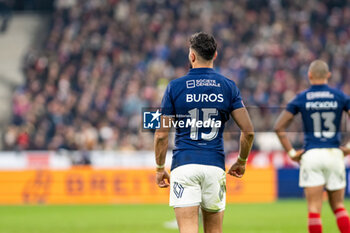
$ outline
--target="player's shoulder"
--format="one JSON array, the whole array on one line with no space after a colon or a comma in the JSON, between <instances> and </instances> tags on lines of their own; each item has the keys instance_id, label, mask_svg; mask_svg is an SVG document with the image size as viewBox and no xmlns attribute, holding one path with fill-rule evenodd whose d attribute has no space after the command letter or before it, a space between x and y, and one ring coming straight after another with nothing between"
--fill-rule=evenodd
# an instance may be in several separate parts
<instances>
[{"instance_id":1,"label":"player's shoulder","mask_svg":"<svg viewBox=\"0 0 350 233\"><path fill-rule=\"evenodd\" d=\"M333 99L343 100L348 98L348 97L343 91L338 88L331 87L325 84L323 88L319 90L315 90L311 88L310 87L310 92L317 92L318 94L319 95Z\"/></svg>"},{"instance_id":2,"label":"player's shoulder","mask_svg":"<svg viewBox=\"0 0 350 233\"><path fill-rule=\"evenodd\" d=\"M295 96L294 100L300 99L298 100L304 100L308 99L308 98L312 93L316 92L320 92L320 90L317 90L313 89L312 85L311 87L308 88L302 91L298 92ZM323 92L326 90L322 90ZM326 91L328 91L327 89Z\"/></svg>"},{"instance_id":3,"label":"player's shoulder","mask_svg":"<svg viewBox=\"0 0 350 233\"><path fill-rule=\"evenodd\" d=\"M331 87L327 85L321 89L314 89L311 85L311 87L305 90L300 92L295 96L294 100L305 100L314 99L318 97L322 96L322 98L329 98L342 99L346 99L348 98L346 94L340 90L336 88Z\"/></svg>"},{"instance_id":4,"label":"player's shoulder","mask_svg":"<svg viewBox=\"0 0 350 233\"><path fill-rule=\"evenodd\" d=\"M230 79L227 77L217 72L215 72L215 77L219 82L225 84L223 85L230 88L234 87L237 87L236 83L231 79Z\"/></svg>"},{"instance_id":5,"label":"player's shoulder","mask_svg":"<svg viewBox=\"0 0 350 233\"><path fill-rule=\"evenodd\" d=\"M183 85L185 82L186 84L186 80L188 80L188 75L184 75L184 76L177 78L174 79L169 82L168 87L169 88L176 88Z\"/></svg>"},{"instance_id":6,"label":"player's shoulder","mask_svg":"<svg viewBox=\"0 0 350 233\"><path fill-rule=\"evenodd\" d=\"M311 90L310 89L306 89L306 90L301 91L297 93L296 93L295 97L291 100L294 101L302 100L300 101L305 100L306 100L307 93Z\"/></svg>"},{"instance_id":7,"label":"player's shoulder","mask_svg":"<svg viewBox=\"0 0 350 233\"><path fill-rule=\"evenodd\" d=\"M345 98L345 99L349 97L341 90L337 88L329 87L328 85L328 90L337 97L340 98Z\"/></svg>"},{"instance_id":8,"label":"player's shoulder","mask_svg":"<svg viewBox=\"0 0 350 233\"><path fill-rule=\"evenodd\" d=\"M227 77L219 73L216 73L217 77L223 81L224 82L230 83L231 84L236 85L236 83L231 79L230 79Z\"/></svg>"}]
</instances>

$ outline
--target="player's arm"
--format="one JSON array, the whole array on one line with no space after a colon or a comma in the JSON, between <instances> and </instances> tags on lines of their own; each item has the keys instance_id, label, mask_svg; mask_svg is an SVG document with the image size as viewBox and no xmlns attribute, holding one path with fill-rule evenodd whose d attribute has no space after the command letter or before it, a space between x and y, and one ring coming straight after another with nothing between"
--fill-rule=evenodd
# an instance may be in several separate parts
<instances>
[{"instance_id":1,"label":"player's arm","mask_svg":"<svg viewBox=\"0 0 350 233\"><path fill-rule=\"evenodd\" d=\"M278 118L275 124L274 129L274 130L278 137L283 147L290 157L295 161L299 161L304 151L305 150L299 150L297 151L293 148L291 143L287 136L286 130L293 120L294 116L293 114L288 111L284 110Z\"/></svg>"},{"instance_id":2,"label":"player's arm","mask_svg":"<svg viewBox=\"0 0 350 233\"><path fill-rule=\"evenodd\" d=\"M156 167L156 181L159 187L161 188L165 188L169 186L170 178L169 174L165 169L165 163L166 155L168 147L168 137L170 129L170 127L168 128L161 128L157 130L156 129L154 140L155 153ZM161 122L163 122L163 118L167 118L163 116L161 116Z\"/></svg>"},{"instance_id":3,"label":"player's arm","mask_svg":"<svg viewBox=\"0 0 350 233\"><path fill-rule=\"evenodd\" d=\"M254 128L253 126L246 108L243 107L235 110L231 112L231 115L234 120L239 127L241 131L240 140L240 144L239 155L237 160L235 164L232 165L228 172L231 175L241 178L245 172L245 167L249 154L251 150L254 138Z\"/></svg>"}]
</instances>

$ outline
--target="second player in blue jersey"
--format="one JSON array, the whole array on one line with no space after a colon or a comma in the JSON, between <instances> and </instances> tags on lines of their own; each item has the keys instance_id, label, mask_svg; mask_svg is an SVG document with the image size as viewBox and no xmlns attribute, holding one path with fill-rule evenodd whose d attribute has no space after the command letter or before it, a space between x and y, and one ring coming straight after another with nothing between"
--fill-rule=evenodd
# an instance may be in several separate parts
<instances>
[{"instance_id":1,"label":"second player in blue jersey","mask_svg":"<svg viewBox=\"0 0 350 233\"><path fill-rule=\"evenodd\" d=\"M292 159L300 164L299 186L304 188L305 195L308 205L308 227L309 233L322 233L321 209L324 197L324 188L327 191L330 205L334 213L337 220L338 227L342 233L350 233L350 220L343 203L346 183L346 177L344 159L344 155L349 154L349 148L340 146L341 140L341 131L340 131L342 115L345 111L350 115L350 102L348 97L339 90L328 87L328 80L331 76L328 66L324 61L316 60L310 64L308 75L311 87L299 94L287 105L286 110L282 112L275 125L275 130L282 145ZM303 150L296 151L292 146L286 134L286 129L292 121L295 115L301 113L303 125L305 145Z\"/></svg>"},{"instance_id":2,"label":"second player in blue jersey","mask_svg":"<svg viewBox=\"0 0 350 233\"><path fill-rule=\"evenodd\" d=\"M320 84L318 85L313 85L305 91L297 95L295 99L288 104L286 110L295 115L300 112L302 117L304 131L305 149L307 150L315 148L339 148L340 144L340 126L343 112L350 110L350 103L348 97L342 92L336 89L331 88L326 84Z\"/></svg>"}]
</instances>

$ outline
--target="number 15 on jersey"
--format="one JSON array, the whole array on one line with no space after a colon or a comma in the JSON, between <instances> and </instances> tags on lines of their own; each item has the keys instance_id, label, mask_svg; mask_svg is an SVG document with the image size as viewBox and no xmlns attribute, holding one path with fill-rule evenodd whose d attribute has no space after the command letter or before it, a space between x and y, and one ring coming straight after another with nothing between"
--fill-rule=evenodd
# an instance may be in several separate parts
<instances>
[{"instance_id":1,"label":"number 15 on jersey","mask_svg":"<svg viewBox=\"0 0 350 233\"><path fill-rule=\"evenodd\" d=\"M204 126L206 122L210 123L207 125L213 126L213 124L209 124L215 120L211 117L218 116L218 110L215 108L206 108L198 109L200 108L196 108L189 110L188 114L189 113L191 118L191 122L195 122L191 125L190 134L190 138L193 140L198 140L202 139L208 141L210 141L216 138L218 134L219 127L211 127L211 131L209 133L199 132L201 127L202 128L208 128ZM202 116L203 121L200 121L200 114L204 114ZM201 122L203 122L201 124L197 124Z\"/></svg>"}]
</instances>

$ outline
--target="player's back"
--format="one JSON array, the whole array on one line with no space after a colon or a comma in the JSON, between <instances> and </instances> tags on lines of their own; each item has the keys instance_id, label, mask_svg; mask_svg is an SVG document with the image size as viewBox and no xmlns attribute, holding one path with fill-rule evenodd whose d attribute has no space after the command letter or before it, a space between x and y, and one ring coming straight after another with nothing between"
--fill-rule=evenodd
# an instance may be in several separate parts
<instances>
[{"instance_id":1,"label":"player's back","mask_svg":"<svg viewBox=\"0 0 350 233\"><path fill-rule=\"evenodd\" d=\"M312 85L309 89L297 95L295 99L288 104L287 109L290 112L294 114L300 112L302 116L304 133L305 148L306 150L316 148L338 148L340 144L341 136L339 132L340 130L341 122L343 111L347 111L348 107L348 97L339 90L331 88L327 85Z\"/></svg>"},{"instance_id":2,"label":"player's back","mask_svg":"<svg viewBox=\"0 0 350 233\"><path fill-rule=\"evenodd\" d=\"M197 68L192 70L185 76L172 81L168 86L163 99L162 106L162 114L175 116L176 132L175 145L172 168L173 169L181 165L193 163L218 166L224 169L224 157L223 134L225 123L230 117L230 113L235 109L244 107L240 95L239 91L234 82L217 73L212 68Z\"/></svg>"}]
</instances>

